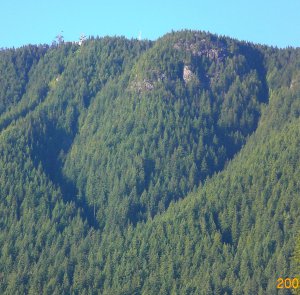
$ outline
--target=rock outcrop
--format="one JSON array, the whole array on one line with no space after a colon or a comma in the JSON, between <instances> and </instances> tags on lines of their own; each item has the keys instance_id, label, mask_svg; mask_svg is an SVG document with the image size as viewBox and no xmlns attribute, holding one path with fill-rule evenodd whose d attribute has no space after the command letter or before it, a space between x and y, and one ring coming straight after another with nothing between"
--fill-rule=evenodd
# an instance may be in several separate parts
<instances>
[{"instance_id":1,"label":"rock outcrop","mask_svg":"<svg viewBox=\"0 0 300 295\"><path fill-rule=\"evenodd\" d=\"M192 53L192 55L199 56L205 56L209 58L210 60L221 61L227 56L227 51L225 47L220 46L220 45L215 47L212 43L204 39L196 43L180 39L174 44L174 48L178 50L183 50Z\"/></svg>"},{"instance_id":2,"label":"rock outcrop","mask_svg":"<svg viewBox=\"0 0 300 295\"><path fill-rule=\"evenodd\" d=\"M133 81L131 85L131 89L139 92L143 92L152 90L154 87L154 83L149 80L144 79L141 81Z\"/></svg>"},{"instance_id":3,"label":"rock outcrop","mask_svg":"<svg viewBox=\"0 0 300 295\"><path fill-rule=\"evenodd\" d=\"M196 75L193 73L190 67L191 66L185 65L183 71L183 79L185 82L186 83L190 82L192 80L197 79Z\"/></svg>"}]
</instances>

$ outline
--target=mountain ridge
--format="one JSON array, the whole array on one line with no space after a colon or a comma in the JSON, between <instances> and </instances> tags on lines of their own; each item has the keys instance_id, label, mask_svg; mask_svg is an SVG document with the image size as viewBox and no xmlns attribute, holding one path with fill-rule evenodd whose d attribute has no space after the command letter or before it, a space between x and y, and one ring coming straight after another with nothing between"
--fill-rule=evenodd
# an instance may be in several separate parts
<instances>
[{"instance_id":1,"label":"mountain ridge","mask_svg":"<svg viewBox=\"0 0 300 295\"><path fill-rule=\"evenodd\" d=\"M201 32L183 31L168 34L154 42L111 38L91 38L81 45L68 43L50 47L24 47L13 52L19 57L28 54L33 62L21 75L27 85L19 90L15 80L19 75L12 70L16 62L10 50L0 51L0 71L8 78L0 80L0 88L7 91L0 94L0 101L4 111L0 114L1 216L0 254L1 292L5 294L85 294L276 294L276 277L294 274L289 261L295 247L293 237L299 231L297 193L299 189L297 164L298 160L299 76L300 50L289 48L284 50L242 42Z\"/></svg>"}]
</instances>

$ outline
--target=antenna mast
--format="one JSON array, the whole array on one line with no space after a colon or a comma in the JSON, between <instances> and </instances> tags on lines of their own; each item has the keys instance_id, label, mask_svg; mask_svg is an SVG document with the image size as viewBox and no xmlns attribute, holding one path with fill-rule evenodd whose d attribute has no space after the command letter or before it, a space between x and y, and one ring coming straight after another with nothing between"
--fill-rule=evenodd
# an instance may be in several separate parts
<instances>
[{"instance_id":1,"label":"antenna mast","mask_svg":"<svg viewBox=\"0 0 300 295\"><path fill-rule=\"evenodd\" d=\"M58 44L59 45L63 43L64 42L64 38L62 34L63 32L62 30L61 33L59 33L56 37Z\"/></svg>"},{"instance_id":2,"label":"antenna mast","mask_svg":"<svg viewBox=\"0 0 300 295\"><path fill-rule=\"evenodd\" d=\"M82 45L85 40L86 42L86 35L83 33L82 33L79 40L78 44L81 46Z\"/></svg>"}]
</instances>

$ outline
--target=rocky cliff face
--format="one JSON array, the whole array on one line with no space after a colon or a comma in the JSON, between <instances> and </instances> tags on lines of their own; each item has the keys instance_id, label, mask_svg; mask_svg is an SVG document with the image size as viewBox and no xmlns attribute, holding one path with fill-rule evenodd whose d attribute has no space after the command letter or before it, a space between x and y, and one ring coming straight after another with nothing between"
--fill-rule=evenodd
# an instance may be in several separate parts
<instances>
[{"instance_id":1,"label":"rocky cliff face","mask_svg":"<svg viewBox=\"0 0 300 295\"><path fill-rule=\"evenodd\" d=\"M178 50L183 50L190 53L195 56L205 56L209 58L211 60L217 61L221 61L228 55L227 48L222 44L215 44L205 39L197 40L196 42L192 42L189 40L187 40L180 39L174 44L174 48Z\"/></svg>"},{"instance_id":2,"label":"rocky cliff face","mask_svg":"<svg viewBox=\"0 0 300 295\"><path fill-rule=\"evenodd\" d=\"M197 77L192 71L190 66L186 65L185 65L183 69L183 81L184 79L185 83L187 83L193 80L193 79L197 79Z\"/></svg>"}]
</instances>

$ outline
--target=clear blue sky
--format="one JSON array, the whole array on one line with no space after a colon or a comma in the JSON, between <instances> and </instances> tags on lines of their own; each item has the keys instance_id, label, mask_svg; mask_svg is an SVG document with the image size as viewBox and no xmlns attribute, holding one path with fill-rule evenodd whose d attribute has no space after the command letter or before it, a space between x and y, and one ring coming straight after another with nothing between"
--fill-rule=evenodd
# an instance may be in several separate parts
<instances>
[{"instance_id":1,"label":"clear blue sky","mask_svg":"<svg viewBox=\"0 0 300 295\"><path fill-rule=\"evenodd\" d=\"M137 38L141 30L142 38L155 39L172 30L188 29L203 30L244 40L281 47L292 46L300 46L300 0L187 0L150 0L146 1L128 0L121 1L83 0L0 0L0 47L17 47L30 43L35 44L46 43L50 44L57 34L62 31L66 41L77 41L81 33L88 35L123 35L129 38Z\"/></svg>"}]
</instances>

